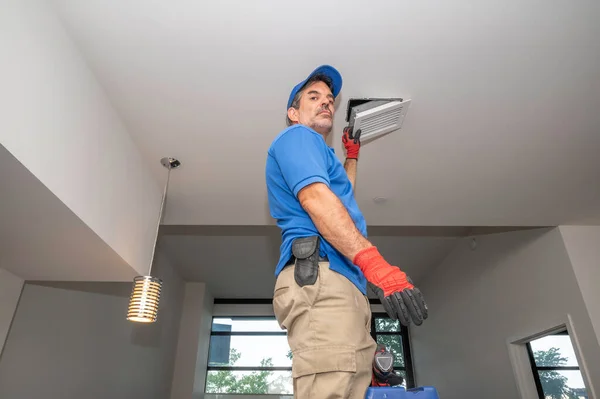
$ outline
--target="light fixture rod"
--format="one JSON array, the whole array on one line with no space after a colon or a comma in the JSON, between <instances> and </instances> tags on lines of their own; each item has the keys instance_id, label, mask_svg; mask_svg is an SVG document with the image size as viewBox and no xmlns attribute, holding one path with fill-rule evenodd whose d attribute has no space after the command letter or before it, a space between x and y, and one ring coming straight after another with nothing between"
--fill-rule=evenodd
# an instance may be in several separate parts
<instances>
[{"instance_id":1,"label":"light fixture rod","mask_svg":"<svg viewBox=\"0 0 600 399\"><path fill-rule=\"evenodd\" d=\"M151 275L152 268L155 256L158 239L159 231L167 195L170 178L170 174L172 169L180 166L180 162L176 159L167 157L161 159L161 163L164 167L168 169L166 181L162 197L156 229L155 238L152 250L148 275Z\"/></svg>"}]
</instances>

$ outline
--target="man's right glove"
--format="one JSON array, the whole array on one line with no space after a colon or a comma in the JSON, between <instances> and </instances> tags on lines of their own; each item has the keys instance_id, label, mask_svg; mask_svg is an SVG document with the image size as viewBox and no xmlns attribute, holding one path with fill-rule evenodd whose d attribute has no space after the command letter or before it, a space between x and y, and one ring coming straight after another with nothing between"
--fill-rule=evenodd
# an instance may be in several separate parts
<instances>
[{"instance_id":1,"label":"man's right glove","mask_svg":"<svg viewBox=\"0 0 600 399\"><path fill-rule=\"evenodd\" d=\"M360 268L373 289L377 294L384 308L390 317L395 320L399 320L403 325L408 326L411 320L417 325L421 325L428 316L428 309L422 294L419 289L415 287L409 277L397 267L389 264L378 251L376 247L372 246L361 251L354 258L353 263Z\"/></svg>"},{"instance_id":2,"label":"man's right glove","mask_svg":"<svg viewBox=\"0 0 600 399\"><path fill-rule=\"evenodd\" d=\"M344 146L346 150L346 159L358 159L361 144L360 140L361 132L360 128L357 132L353 132L352 127L348 126L343 130L342 141Z\"/></svg>"}]
</instances>

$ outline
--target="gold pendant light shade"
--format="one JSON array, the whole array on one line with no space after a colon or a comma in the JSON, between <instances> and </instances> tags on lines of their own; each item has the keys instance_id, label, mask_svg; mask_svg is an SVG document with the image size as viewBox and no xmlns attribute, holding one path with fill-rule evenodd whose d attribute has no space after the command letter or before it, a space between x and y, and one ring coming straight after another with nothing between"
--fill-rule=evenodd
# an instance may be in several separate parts
<instances>
[{"instance_id":1,"label":"gold pendant light shade","mask_svg":"<svg viewBox=\"0 0 600 399\"><path fill-rule=\"evenodd\" d=\"M127 320L135 322L148 323L152 323L156 321L157 317L162 286L162 282L159 278L150 276L137 276L134 279L127 315Z\"/></svg>"}]
</instances>

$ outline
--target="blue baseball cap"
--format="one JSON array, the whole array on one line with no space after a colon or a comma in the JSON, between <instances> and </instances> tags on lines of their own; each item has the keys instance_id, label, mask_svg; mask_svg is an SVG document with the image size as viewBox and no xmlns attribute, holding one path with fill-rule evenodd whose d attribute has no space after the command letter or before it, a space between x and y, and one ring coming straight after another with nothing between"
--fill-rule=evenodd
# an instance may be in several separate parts
<instances>
[{"instance_id":1,"label":"blue baseball cap","mask_svg":"<svg viewBox=\"0 0 600 399\"><path fill-rule=\"evenodd\" d=\"M295 86L291 92L288 102L286 110L290 108L294 98L299 91L301 90L308 80L317 74L322 74L330 78L332 82L332 93L335 99L341 90L342 86L342 77L340 73L333 67L329 65L322 65L317 68L304 80Z\"/></svg>"}]
</instances>

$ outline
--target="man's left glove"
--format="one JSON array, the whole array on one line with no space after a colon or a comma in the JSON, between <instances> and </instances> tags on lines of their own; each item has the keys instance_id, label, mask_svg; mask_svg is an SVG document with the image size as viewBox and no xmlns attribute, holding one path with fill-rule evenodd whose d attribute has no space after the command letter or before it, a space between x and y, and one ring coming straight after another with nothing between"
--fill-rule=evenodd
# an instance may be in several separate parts
<instances>
[{"instance_id":1,"label":"man's left glove","mask_svg":"<svg viewBox=\"0 0 600 399\"><path fill-rule=\"evenodd\" d=\"M357 130L357 132L353 132L352 127L349 126L343 129L342 141L344 146L346 150L346 159L358 159L359 152L361 144L360 141L361 129Z\"/></svg>"},{"instance_id":2,"label":"man's left glove","mask_svg":"<svg viewBox=\"0 0 600 399\"><path fill-rule=\"evenodd\" d=\"M399 320L403 325L408 326L411 321L416 325L421 325L428 316L428 309L422 294L418 288L413 285L409 277L397 267L389 264L378 251L376 247L372 246L359 252L354 258L353 263L359 267L363 273L373 289L377 294L384 308L390 317L395 320Z\"/></svg>"}]
</instances>

